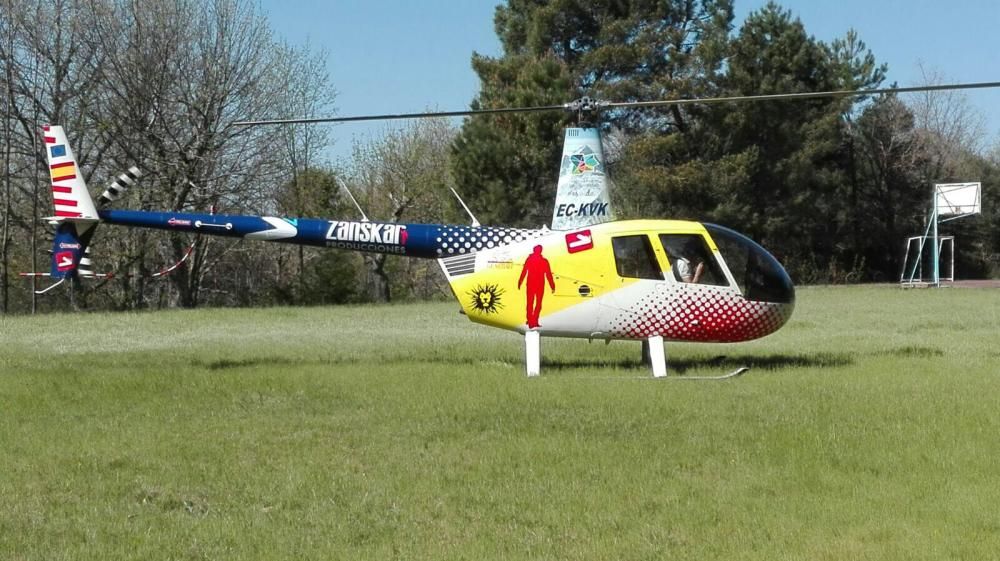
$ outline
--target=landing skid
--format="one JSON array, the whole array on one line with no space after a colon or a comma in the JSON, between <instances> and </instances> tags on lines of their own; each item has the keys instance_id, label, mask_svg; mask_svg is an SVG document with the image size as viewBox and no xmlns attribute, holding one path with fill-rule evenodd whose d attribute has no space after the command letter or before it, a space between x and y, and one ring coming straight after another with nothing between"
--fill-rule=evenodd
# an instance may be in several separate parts
<instances>
[{"instance_id":1,"label":"landing skid","mask_svg":"<svg viewBox=\"0 0 1000 561\"><path fill-rule=\"evenodd\" d=\"M715 376L667 376L666 354L664 347L664 339L660 336L653 336L643 340L643 363L651 367L654 379L691 380L724 380L738 377L749 371L750 367L741 367L727 374ZM537 330L529 329L524 333L525 343L525 360L526 376L531 377L537 377L540 373L540 359L541 355L540 334Z\"/></svg>"},{"instance_id":2,"label":"landing skid","mask_svg":"<svg viewBox=\"0 0 1000 561\"><path fill-rule=\"evenodd\" d=\"M738 377L750 370L749 367L741 367L727 374L715 376L667 376L666 356L663 337L658 336L653 336L643 340L642 353L642 362L652 368L653 375L653 379L689 380L724 380Z\"/></svg>"},{"instance_id":3,"label":"landing skid","mask_svg":"<svg viewBox=\"0 0 1000 561\"><path fill-rule=\"evenodd\" d=\"M738 377L744 374L751 369L748 367L741 367L727 374L715 376L673 376L667 377L667 379L676 380L724 380Z\"/></svg>"}]
</instances>

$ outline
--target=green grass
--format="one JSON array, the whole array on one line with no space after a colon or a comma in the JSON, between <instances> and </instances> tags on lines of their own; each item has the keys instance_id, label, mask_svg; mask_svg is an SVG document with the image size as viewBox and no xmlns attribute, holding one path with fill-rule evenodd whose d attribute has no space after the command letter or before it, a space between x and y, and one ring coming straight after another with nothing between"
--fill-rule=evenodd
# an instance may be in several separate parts
<instances>
[{"instance_id":1,"label":"green grass","mask_svg":"<svg viewBox=\"0 0 1000 561\"><path fill-rule=\"evenodd\" d=\"M639 345L544 339L542 378L524 378L519 336L471 324L451 304L363 307L63 315L0 318L0 559L473 559L991 559L1000 548L1000 290L865 288L800 288L797 312L785 328L765 340L737 345L668 345L672 375L715 375L747 363L752 372L726 382L656 381L638 363Z\"/></svg>"}]
</instances>

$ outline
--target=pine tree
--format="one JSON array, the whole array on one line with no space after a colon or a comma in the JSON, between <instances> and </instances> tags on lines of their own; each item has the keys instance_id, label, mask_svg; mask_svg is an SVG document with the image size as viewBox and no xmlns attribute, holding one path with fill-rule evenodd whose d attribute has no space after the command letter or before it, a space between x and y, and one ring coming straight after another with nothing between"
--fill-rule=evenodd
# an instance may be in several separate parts
<instances>
[{"instance_id":1,"label":"pine tree","mask_svg":"<svg viewBox=\"0 0 1000 561\"><path fill-rule=\"evenodd\" d=\"M562 104L584 95L617 100L661 99L670 96L704 95L713 90L714 78L719 71L732 18L731 0L586 2L579 0L512 0L498 7L495 20L504 55L497 58L473 56L473 66L482 81L482 89L473 104L473 109ZM468 118L455 146L454 170L460 187L487 208L480 211L485 220L537 227L550 216L564 127L574 122L575 116L541 113L513 116ZM693 118L685 111L670 106L660 111L617 111L599 115L596 125L630 134L638 130L655 130L662 133L685 129Z\"/></svg>"}]
</instances>

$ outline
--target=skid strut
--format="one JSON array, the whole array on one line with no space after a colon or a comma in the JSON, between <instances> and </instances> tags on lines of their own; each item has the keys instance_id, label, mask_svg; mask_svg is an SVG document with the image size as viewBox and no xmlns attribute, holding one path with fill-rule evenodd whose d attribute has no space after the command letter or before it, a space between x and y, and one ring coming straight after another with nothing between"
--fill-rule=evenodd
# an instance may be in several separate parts
<instances>
[{"instance_id":1,"label":"skid strut","mask_svg":"<svg viewBox=\"0 0 1000 561\"><path fill-rule=\"evenodd\" d=\"M540 375L540 332L533 330L529 330L525 332L525 352L526 376L533 377Z\"/></svg>"},{"instance_id":2,"label":"skid strut","mask_svg":"<svg viewBox=\"0 0 1000 561\"><path fill-rule=\"evenodd\" d=\"M664 346L664 341L662 336L652 336L647 339L649 354L649 359L654 378L661 378L667 376L666 363L666 356Z\"/></svg>"}]
</instances>

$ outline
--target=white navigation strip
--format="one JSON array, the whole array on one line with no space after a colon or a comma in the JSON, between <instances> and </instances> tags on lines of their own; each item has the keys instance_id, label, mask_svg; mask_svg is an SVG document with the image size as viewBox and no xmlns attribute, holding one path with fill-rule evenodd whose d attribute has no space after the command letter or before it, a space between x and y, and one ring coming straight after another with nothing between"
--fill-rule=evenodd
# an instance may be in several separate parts
<instances>
[{"instance_id":1,"label":"white navigation strip","mask_svg":"<svg viewBox=\"0 0 1000 561\"><path fill-rule=\"evenodd\" d=\"M296 236L298 232L296 227L283 219L274 217L260 217L274 228L247 234L244 238L259 240L277 240L291 238Z\"/></svg>"}]
</instances>

